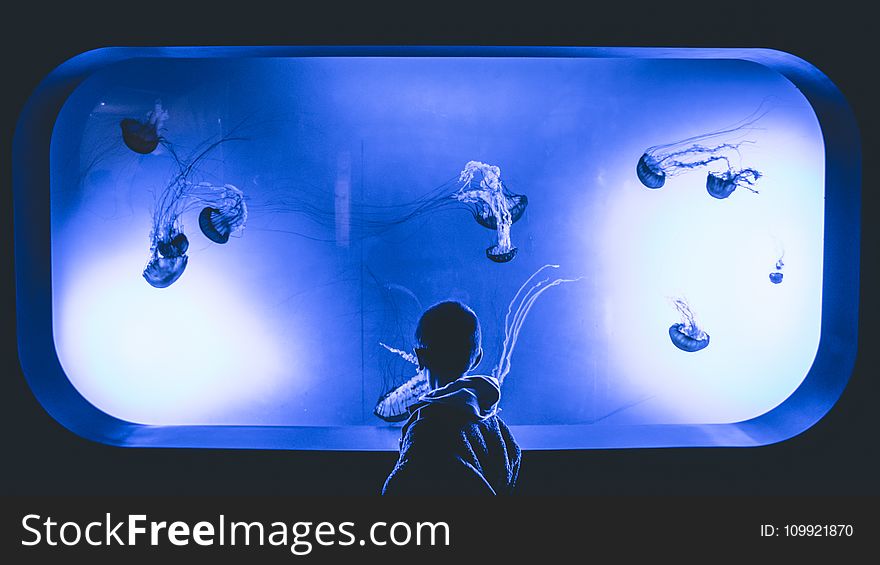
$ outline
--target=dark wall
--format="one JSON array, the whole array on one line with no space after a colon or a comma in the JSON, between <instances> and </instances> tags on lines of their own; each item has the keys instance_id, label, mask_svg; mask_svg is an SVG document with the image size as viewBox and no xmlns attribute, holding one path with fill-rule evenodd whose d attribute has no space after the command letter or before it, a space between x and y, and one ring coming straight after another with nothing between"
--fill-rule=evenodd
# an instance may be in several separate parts
<instances>
[{"instance_id":1,"label":"dark wall","mask_svg":"<svg viewBox=\"0 0 880 565\"><path fill-rule=\"evenodd\" d=\"M835 82L851 103L861 129L864 165L862 255L859 354L853 377L839 402L823 420L800 436L777 445L738 449L671 449L525 453L520 492L532 494L879 494L880 444L878 440L878 348L872 343L877 334L877 226L878 198L872 170L878 150L877 122L876 45L873 18L855 2L823 3L821 12L795 2L766 7L767 2L695 3L626 2L598 8L587 3L534 3L535 8L517 12L501 7L408 4L401 12L359 3L357 9L322 2L320 10L276 7L252 0L231 11L220 2L200 6L156 3L74 3L61 7L30 8L27 4L4 9L8 33L2 37L4 58L0 203L0 292L3 338L0 342L0 494L158 493L289 494L371 494L377 492L396 457L390 453L355 453L120 449L91 443L64 430L43 411L25 384L16 358L10 160L13 129L20 108L39 80L64 60L89 49L112 45L427 44L768 47L786 51L812 62ZM84 253L100 252L100 241Z\"/></svg>"}]
</instances>

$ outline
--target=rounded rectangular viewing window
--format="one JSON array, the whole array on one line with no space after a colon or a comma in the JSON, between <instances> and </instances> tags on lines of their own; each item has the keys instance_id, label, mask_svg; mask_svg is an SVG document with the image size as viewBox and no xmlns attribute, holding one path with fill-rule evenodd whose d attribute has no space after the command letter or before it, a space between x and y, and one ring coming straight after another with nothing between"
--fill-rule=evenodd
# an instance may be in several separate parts
<instances>
[{"instance_id":1,"label":"rounded rectangular viewing window","mask_svg":"<svg viewBox=\"0 0 880 565\"><path fill-rule=\"evenodd\" d=\"M63 64L44 80L23 111L15 137L15 217L19 347L24 373L37 398L53 417L74 432L99 442L128 446L357 450L396 450L401 421L428 386L413 354L416 326L424 310L441 300L461 300L481 321L482 361L471 372L502 380L501 415L525 449L561 449L764 445L800 434L828 412L845 387L855 359L860 198L860 150L854 118L840 91L812 65L784 52L756 49L666 49L415 47L111 48L85 53Z\"/></svg>"}]
</instances>

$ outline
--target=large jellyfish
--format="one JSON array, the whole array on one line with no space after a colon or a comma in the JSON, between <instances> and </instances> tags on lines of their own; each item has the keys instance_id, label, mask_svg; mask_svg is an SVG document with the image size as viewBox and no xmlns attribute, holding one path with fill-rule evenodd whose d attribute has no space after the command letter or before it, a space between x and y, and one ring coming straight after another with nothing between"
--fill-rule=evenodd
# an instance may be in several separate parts
<instances>
[{"instance_id":1,"label":"large jellyfish","mask_svg":"<svg viewBox=\"0 0 880 565\"><path fill-rule=\"evenodd\" d=\"M709 172L707 176L706 188L709 194L715 198L720 199L724 199L731 195L735 189L739 187L744 188L756 194L759 192L752 187L763 174L756 170L751 168L739 170L733 168L728 164L727 170L719 172Z\"/></svg>"},{"instance_id":2,"label":"large jellyfish","mask_svg":"<svg viewBox=\"0 0 880 565\"><path fill-rule=\"evenodd\" d=\"M710 336L699 327L694 314L690 307L684 299L675 297L672 301L673 305L679 313L681 318L681 322L671 325L669 329L669 335L672 342L679 349L686 352L695 352L703 349L709 345Z\"/></svg>"},{"instance_id":3,"label":"large jellyfish","mask_svg":"<svg viewBox=\"0 0 880 565\"><path fill-rule=\"evenodd\" d=\"M544 265L529 277L518 290L509 304L504 320L504 333L499 359L491 374L502 384L511 370L511 358L525 320L538 298L549 289L564 283L580 281L580 278L571 279L557 278L551 281L549 277L530 285L535 278L546 269L557 269L560 265ZM408 417L408 408L417 402L422 395L428 392L427 378L423 371L418 372L401 384L380 397L374 410L376 416L388 422L400 421ZM380 342L380 346L418 367L418 361L414 355Z\"/></svg>"},{"instance_id":4,"label":"large jellyfish","mask_svg":"<svg viewBox=\"0 0 880 565\"><path fill-rule=\"evenodd\" d=\"M360 276L365 276L375 284L366 287L378 292L378 301L370 300L378 306L378 311L382 316L370 317L367 322L370 339L378 336L380 346L385 349L373 352L370 356L369 364L375 367L381 378L381 389L383 393L374 410L379 417L391 421L399 421L408 415L406 405L400 404L407 398L417 398L427 391L427 380L424 374L417 370L418 364L417 358L412 352L390 346L388 343L405 344L409 342L412 336L411 327L413 320L418 318L425 309L422 302L414 291L402 284L380 280L368 265L364 265ZM416 369L410 373L409 364ZM403 375L408 383L400 381ZM393 357L385 353L395 353Z\"/></svg>"},{"instance_id":5,"label":"large jellyfish","mask_svg":"<svg viewBox=\"0 0 880 565\"><path fill-rule=\"evenodd\" d=\"M158 195L154 209L150 234L150 257L142 274L146 281L155 288L166 288L178 280L183 273L188 263L186 252L189 246L189 242L184 230L182 215L189 210L205 206L206 203L212 203L212 207L219 210L229 201L241 196L241 192L231 185L216 187L208 183L194 183L191 179L197 165L214 149L221 144L238 138L226 136L212 143L200 151L191 159L182 159L171 149L178 171ZM235 229L242 229L243 219L235 225Z\"/></svg>"},{"instance_id":6,"label":"large jellyfish","mask_svg":"<svg viewBox=\"0 0 880 565\"><path fill-rule=\"evenodd\" d=\"M463 184L453 197L460 202L475 205L474 216L480 224L496 230L497 238L496 244L486 249L486 254L489 259L498 263L510 262L515 256L518 249L511 244L510 234L511 224L522 216L528 201L524 195L515 195L505 190L500 178L500 168L477 161L469 161L461 173L459 179Z\"/></svg>"},{"instance_id":7,"label":"large jellyfish","mask_svg":"<svg viewBox=\"0 0 880 565\"><path fill-rule=\"evenodd\" d=\"M417 402L420 397L429 391L427 376L423 370L418 370L414 375L401 384L388 391L380 397L374 409L374 414L381 419L390 422L402 421L408 417L408 408ZM380 342L379 345L390 352L398 355L418 368L418 361L414 355Z\"/></svg>"},{"instance_id":8,"label":"large jellyfish","mask_svg":"<svg viewBox=\"0 0 880 565\"><path fill-rule=\"evenodd\" d=\"M216 200L203 208L199 216L199 226L203 234L212 241L219 244L224 244L228 242L230 235L239 232L244 228L247 218L247 206L242 191L233 185L227 184L222 187L214 187L206 183L200 185L216 193Z\"/></svg>"},{"instance_id":9,"label":"large jellyfish","mask_svg":"<svg viewBox=\"0 0 880 565\"><path fill-rule=\"evenodd\" d=\"M120 124L124 143L128 148L137 153L145 155L153 152L164 139L160 133L168 116L168 112L162 108L161 101L157 100L153 109L146 116L144 120L129 118L121 119Z\"/></svg>"},{"instance_id":10,"label":"large jellyfish","mask_svg":"<svg viewBox=\"0 0 880 565\"><path fill-rule=\"evenodd\" d=\"M748 168L738 169L731 163L731 159L740 155L740 147L753 141L742 139L769 110L764 110L760 107L754 113L732 126L719 130L690 137L682 140L650 147L641 155L636 167L637 176L644 186L651 189L657 189L664 186L666 179L701 167L724 165L723 170L709 173L707 181L707 189L714 198L725 199L736 188L740 186L756 192L751 187L761 175L757 170Z\"/></svg>"}]
</instances>

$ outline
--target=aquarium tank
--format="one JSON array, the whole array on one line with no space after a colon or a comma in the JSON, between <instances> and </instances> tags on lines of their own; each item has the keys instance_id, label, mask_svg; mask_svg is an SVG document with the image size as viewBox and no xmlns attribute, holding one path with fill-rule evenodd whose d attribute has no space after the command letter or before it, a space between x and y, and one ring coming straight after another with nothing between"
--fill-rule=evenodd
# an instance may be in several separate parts
<instances>
[{"instance_id":1,"label":"aquarium tank","mask_svg":"<svg viewBox=\"0 0 880 565\"><path fill-rule=\"evenodd\" d=\"M394 450L408 409L428 388L413 353L418 316L437 301L458 300L473 308L482 325L483 360L472 372L502 378L501 414L525 449L760 445L783 440L807 429L830 409L847 382L854 358L858 273L859 162L857 134L846 102L830 81L810 64L785 53L763 50L544 48L203 48L106 48L75 57L48 76L23 112L16 138L16 229L20 351L27 380L48 412L78 434L113 445L298 449Z\"/></svg>"}]
</instances>

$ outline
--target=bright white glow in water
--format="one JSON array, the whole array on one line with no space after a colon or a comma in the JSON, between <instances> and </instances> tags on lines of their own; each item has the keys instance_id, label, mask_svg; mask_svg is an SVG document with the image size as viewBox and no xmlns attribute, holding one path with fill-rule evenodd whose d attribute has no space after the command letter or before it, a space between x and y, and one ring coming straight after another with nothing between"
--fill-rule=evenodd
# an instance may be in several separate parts
<instances>
[{"instance_id":1,"label":"bright white glow in water","mask_svg":"<svg viewBox=\"0 0 880 565\"><path fill-rule=\"evenodd\" d=\"M610 340L620 377L655 396L654 407L665 412L664 422L734 422L760 415L782 402L802 381L813 362L819 340L823 254L823 189L824 161L804 158L823 151L820 137L800 137L768 116L768 131L759 137L762 149L743 154L748 163L768 173L758 182L759 194L738 190L726 200L715 200L706 194L705 174L682 175L657 191L646 190L634 177L619 177L619 190L601 231L604 241L614 242L603 255L608 293L604 297L615 338ZM689 355L670 347L665 330L680 317L669 303L669 297L685 296L712 340L707 348ZM785 241L786 277L779 286L770 283L768 276L775 268L780 241Z\"/></svg>"},{"instance_id":2,"label":"bright white glow in water","mask_svg":"<svg viewBox=\"0 0 880 565\"><path fill-rule=\"evenodd\" d=\"M289 378L296 366L281 350L273 328L249 309L234 285L224 284L216 272L195 269L186 280L161 291L146 284L136 271L143 262L142 250L128 245L135 253L124 253L125 245L94 257L90 264L78 272L56 302L56 342L60 360L75 387L94 405L119 418L146 424L178 424L215 421L218 414L234 414L272 399L279 390L293 389Z\"/></svg>"}]
</instances>

